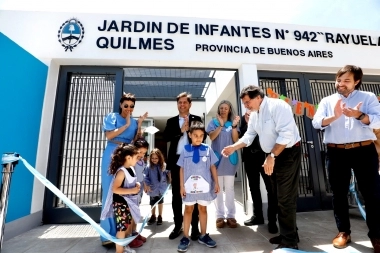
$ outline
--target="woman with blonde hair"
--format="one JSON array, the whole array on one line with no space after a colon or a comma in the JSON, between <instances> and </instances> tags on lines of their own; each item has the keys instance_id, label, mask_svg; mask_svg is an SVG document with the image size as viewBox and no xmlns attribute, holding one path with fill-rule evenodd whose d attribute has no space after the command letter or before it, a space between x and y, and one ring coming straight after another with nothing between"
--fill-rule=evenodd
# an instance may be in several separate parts
<instances>
[{"instance_id":1,"label":"woman with blonde hair","mask_svg":"<svg viewBox=\"0 0 380 253\"><path fill-rule=\"evenodd\" d=\"M224 157L221 153L222 149L226 146L232 145L234 143L239 139L239 133L240 131L238 125L241 118L235 114L231 103L225 99L219 103L217 117L210 121L206 130L212 142L211 146L219 160L216 165L220 190L215 200L216 214L217 219L216 222L216 227L221 228L225 226L225 222L230 228L237 228L237 223L235 217L236 210L234 200L235 196L234 191L234 185L235 175L237 170L238 158L237 151L228 157ZM225 202L223 198L223 188L225 193Z\"/></svg>"}]
</instances>

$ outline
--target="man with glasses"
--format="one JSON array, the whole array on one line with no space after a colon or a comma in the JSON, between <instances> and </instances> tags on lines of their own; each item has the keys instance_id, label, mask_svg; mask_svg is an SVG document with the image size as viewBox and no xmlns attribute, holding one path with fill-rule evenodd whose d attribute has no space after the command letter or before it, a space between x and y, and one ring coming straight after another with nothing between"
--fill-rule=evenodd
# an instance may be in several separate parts
<instances>
[{"instance_id":1,"label":"man with glasses","mask_svg":"<svg viewBox=\"0 0 380 253\"><path fill-rule=\"evenodd\" d=\"M278 233L278 228L276 224L277 218L277 197L272 188L271 177L266 174L262 166L265 160L266 156L265 152L261 148L259 141L259 136L256 136L252 144L248 147L243 148L242 161L243 159L245 171L247 176L253 204L253 215L249 220L244 221L244 225L248 226L265 224L264 223L263 209L260 186L260 174L263 179L267 191L268 203L267 213L268 219L268 231L273 234ZM247 129L251 111L248 109L242 118L240 130L241 130L240 139L247 130Z\"/></svg>"},{"instance_id":2,"label":"man with glasses","mask_svg":"<svg viewBox=\"0 0 380 253\"><path fill-rule=\"evenodd\" d=\"M347 196L351 175L351 169L353 169L361 193L365 201L366 215L366 222L369 229L368 235L374 248L374 253L380 253L380 189L379 162L374 142L376 138L373 129L380 128L380 106L375 94L359 90L362 83L363 72L361 68L353 65L346 65L337 72L335 85L337 93L324 98L320 102L312 123L316 129L325 129L323 143L327 144L327 148L329 180L333 194L333 201L334 215L339 233L333 240L333 246L337 248L345 248L351 241L351 236L348 201Z\"/></svg>"},{"instance_id":3,"label":"man with glasses","mask_svg":"<svg viewBox=\"0 0 380 253\"><path fill-rule=\"evenodd\" d=\"M276 180L271 177L274 188L277 188L278 208L278 218L280 230L280 236L271 238L270 242L279 244L276 249L287 248L298 249L297 241L296 220L296 204L300 170L301 164L301 152L299 131L296 125L290 105L280 99L269 98L264 95L264 91L259 87L255 86L248 86L243 88L240 94L241 100L245 107L251 111L248 127L246 132L237 142L232 145L225 147L222 152L223 156L227 156L239 149L251 145L257 134L260 138L259 140L262 150L266 153L266 157L263 166L265 173L270 176L274 173Z\"/></svg>"},{"instance_id":4,"label":"man with glasses","mask_svg":"<svg viewBox=\"0 0 380 253\"><path fill-rule=\"evenodd\" d=\"M174 239L178 237L183 230L182 227L183 218L182 211L182 198L180 192L180 167L176 164L185 145L190 143L187 133L192 122L197 121L202 122L200 117L189 113L191 106L192 99L191 98L191 94L184 92L178 95L176 99L179 115L168 119L164 132L164 139L170 143L167 162L167 169L171 171L172 185L172 206L175 226L173 230L169 235L169 239ZM191 224L192 228L191 237L192 240L197 240L200 234L198 226L199 219L198 214L199 214L197 204L195 204Z\"/></svg>"}]
</instances>

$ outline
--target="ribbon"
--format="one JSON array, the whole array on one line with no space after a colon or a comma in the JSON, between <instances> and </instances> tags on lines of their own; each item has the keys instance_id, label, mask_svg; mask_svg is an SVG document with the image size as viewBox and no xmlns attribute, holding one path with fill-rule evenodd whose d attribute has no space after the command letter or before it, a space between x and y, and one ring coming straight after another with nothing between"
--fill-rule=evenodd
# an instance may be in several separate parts
<instances>
[{"instance_id":1,"label":"ribbon","mask_svg":"<svg viewBox=\"0 0 380 253\"><path fill-rule=\"evenodd\" d=\"M208 150L207 149L207 146L203 144L202 144L198 146L194 146L190 144L186 144L184 148L185 148L187 152L189 152L193 151L193 155L192 160L194 163L198 163L200 161L200 157L199 150L204 151Z\"/></svg>"},{"instance_id":2,"label":"ribbon","mask_svg":"<svg viewBox=\"0 0 380 253\"><path fill-rule=\"evenodd\" d=\"M288 248L284 248L282 249L278 249L271 251L274 253L328 253L326 252L312 252L304 251L293 249Z\"/></svg>"},{"instance_id":3,"label":"ribbon","mask_svg":"<svg viewBox=\"0 0 380 253\"><path fill-rule=\"evenodd\" d=\"M349 191L353 194L358 205L359 210L364 219L365 221L366 219L366 213L362 206L357 194L356 190L355 183L356 182L353 169L351 169L351 172L352 176L349 188Z\"/></svg>"},{"instance_id":4,"label":"ribbon","mask_svg":"<svg viewBox=\"0 0 380 253\"><path fill-rule=\"evenodd\" d=\"M12 154L3 154L2 159L2 164L5 164L21 160L28 170L44 185L50 190L58 197L75 213L80 217L89 223L102 237L119 245L123 246L127 245L137 237L141 233L143 229L146 225L150 214L150 211L144 218L141 227L137 234L133 236L126 238L122 239L118 239L115 237L107 233L104 229L100 227L100 225L90 218L87 214L68 198L54 185L48 180L40 173L34 168L24 159L20 155L18 158L16 153ZM170 184L169 184L162 196L152 207L152 210L156 206L161 199L165 196L168 191Z\"/></svg>"}]
</instances>

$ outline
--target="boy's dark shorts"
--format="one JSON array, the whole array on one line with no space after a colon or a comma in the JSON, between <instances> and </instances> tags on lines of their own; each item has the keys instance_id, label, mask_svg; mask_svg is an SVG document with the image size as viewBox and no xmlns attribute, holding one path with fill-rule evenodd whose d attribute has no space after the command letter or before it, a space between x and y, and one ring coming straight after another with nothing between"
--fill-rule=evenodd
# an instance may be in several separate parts
<instances>
[{"instance_id":1,"label":"boy's dark shorts","mask_svg":"<svg viewBox=\"0 0 380 253\"><path fill-rule=\"evenodd\" d=\"M150 197L150 205L152 206L163 196L161 195L152 197ZM164 198L163 198L157 203L159 204L163 204L164 202Z\"/></svg>"}]
</instances>

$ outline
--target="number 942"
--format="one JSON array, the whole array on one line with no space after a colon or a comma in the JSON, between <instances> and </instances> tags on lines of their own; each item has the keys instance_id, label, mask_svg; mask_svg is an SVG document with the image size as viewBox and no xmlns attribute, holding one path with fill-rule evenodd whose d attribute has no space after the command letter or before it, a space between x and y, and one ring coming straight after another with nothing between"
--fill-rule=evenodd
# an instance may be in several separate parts
<instances>
[{"instance_id":1,"label":"number 942","mask_svg":"<svg viewBox=\"0 0 380 253\"><path fill-rule=\"evenodd\" d=\"M316 40L317 34L314 32L308 32L306 31L302 33L300 31L296 30L294 32L295 39L298 41L302 40L303 39L304 39L311 42L318 42L317 38Z\"/></svg>"}]
</instances>

